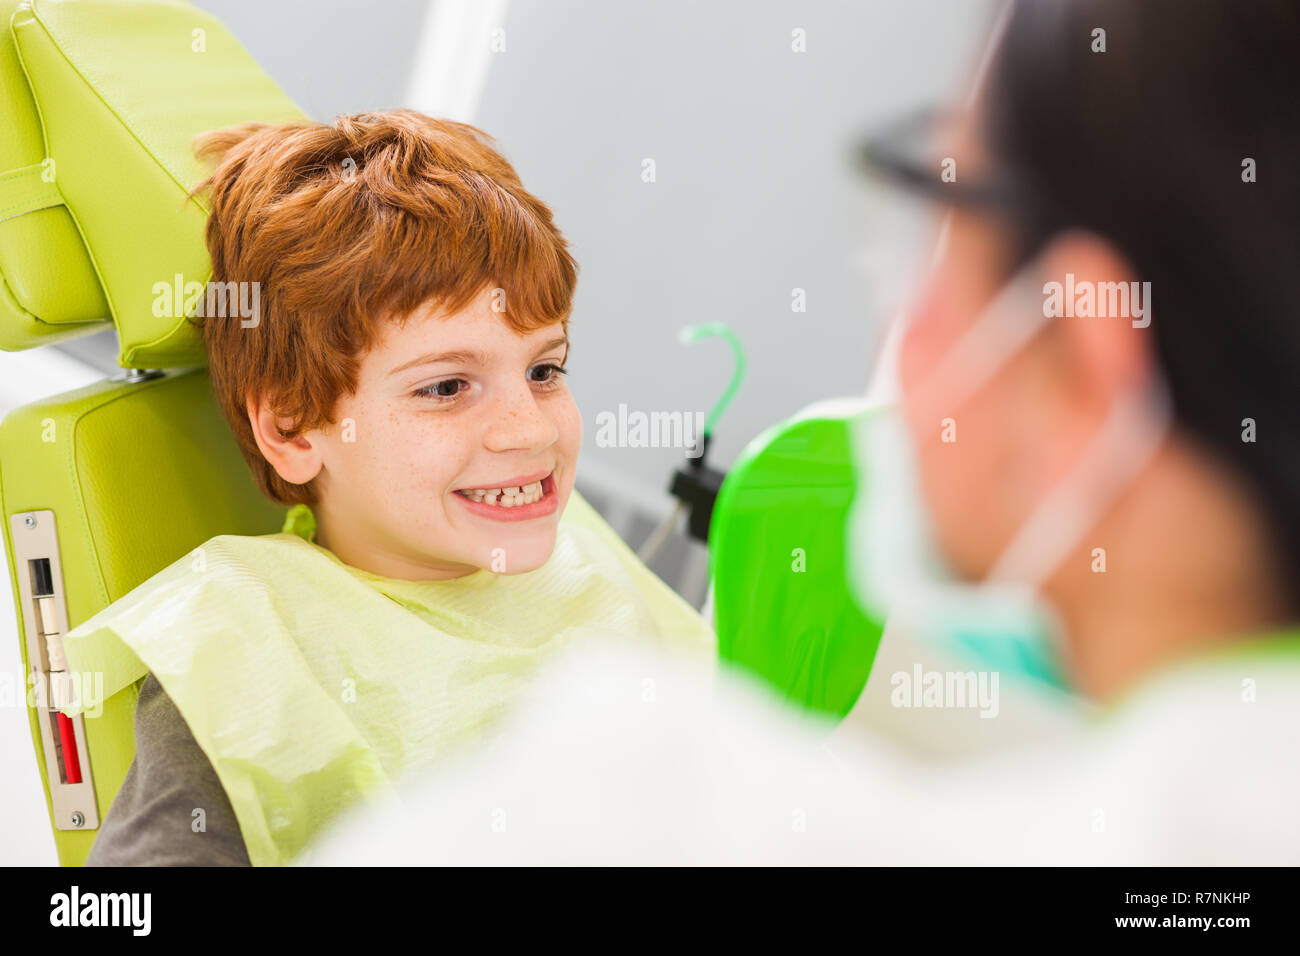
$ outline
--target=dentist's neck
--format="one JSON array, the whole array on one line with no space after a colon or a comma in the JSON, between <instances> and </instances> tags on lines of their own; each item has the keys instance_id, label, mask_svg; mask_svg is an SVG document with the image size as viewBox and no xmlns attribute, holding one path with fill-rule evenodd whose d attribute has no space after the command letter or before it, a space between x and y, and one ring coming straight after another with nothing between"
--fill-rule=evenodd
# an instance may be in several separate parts
<instances>
[{"instance_id":1,"label":"dentist's neck","mask_svg":"<svg viewBox=\"0 0 1300 956\"><path fill-rule=\"evenodd\" d=\"M1272 551L1258 507L1239 480L1180 438L1167 443L1103 521L1054 575L1046 588L1063 616L1068 631L1074 678L1083 691L1100 700L1116 697L1165 665L1243 639L1283 628L1292 617L1276 555ZM1095 571L1094 547L1105 549L1105 571Z\"/></svg>"}]
</instances>

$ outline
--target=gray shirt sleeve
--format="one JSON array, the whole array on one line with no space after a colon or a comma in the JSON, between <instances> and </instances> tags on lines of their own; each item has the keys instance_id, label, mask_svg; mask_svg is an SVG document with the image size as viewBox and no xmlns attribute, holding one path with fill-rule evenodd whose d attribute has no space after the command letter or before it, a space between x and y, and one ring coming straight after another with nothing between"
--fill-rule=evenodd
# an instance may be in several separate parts
<instances>
[{"instance_id":1,"label":"gray shirt sleeve","mask_svg":"<svg viewBox=\"0 0 1300 956\"><path fill-rule=\"evenodd\" d=\"M135 713L136 754L120 790L103 821L85 866L249 866L250 862L234 812L212 765L197 743L177 708L151 672L141 686ZM196 831L196 820L203 819L203 828ZM195 809L203 809L204 816L195 815Z\"/></svg>"}]
</instances>

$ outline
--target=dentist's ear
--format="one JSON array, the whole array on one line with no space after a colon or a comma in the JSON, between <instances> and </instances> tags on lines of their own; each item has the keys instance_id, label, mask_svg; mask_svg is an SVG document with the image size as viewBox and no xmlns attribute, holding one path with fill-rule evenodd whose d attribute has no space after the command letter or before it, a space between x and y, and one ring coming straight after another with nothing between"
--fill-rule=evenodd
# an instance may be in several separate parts
<instances>
[{"instance_id":1,"label":"dentist's ear","mask_svg":"<svg viewBox=\"0 0 1300 956\"><path fill-rule=\"evenodd\" d=\"M284 480L294 484L307 484L321 471L322 463L321 453L308 435L286 436L283 432L292 426L291 420L275 415L266 396L248 397L246 405L250 423L255 440L262 454Z\"/></svg>"},{"instance_id":2,"label":"dentist's ear","mask_svg":"<svg viewBox=\"0 0 1300 956\"><path fill-rule=\"evenodd\" d=\"M1151 300L1153 291L1112 243L1095 234L1078 230L1067 232L1052 240L1038 258L1045 308L1054 308L1057 316L1048 326L1052 383L1063 397L1081 409L1103 416L1115 400L1149 383L1156 373L1155 338L1152 323Z\"/></svg>"}]
</instances>

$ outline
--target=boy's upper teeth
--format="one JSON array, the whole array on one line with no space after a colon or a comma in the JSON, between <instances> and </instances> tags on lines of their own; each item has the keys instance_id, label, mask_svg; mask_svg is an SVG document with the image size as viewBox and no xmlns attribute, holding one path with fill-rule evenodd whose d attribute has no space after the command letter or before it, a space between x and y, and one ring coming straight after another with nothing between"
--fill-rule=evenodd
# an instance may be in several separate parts
<instances>
[{"instance_id":1,"label":"boy's upper teeth","mask_svg":"<svg viewBox=\"0 0 1300 956\"><path fill-rule=\"evenodd\" d=\"M542 484L540 480L521 486L509 486L494 488L487 488L465 489L463 493L476 496L495 495L500 495L512 497L517 497L542 493Z\"/></svg>"}]
</instances>

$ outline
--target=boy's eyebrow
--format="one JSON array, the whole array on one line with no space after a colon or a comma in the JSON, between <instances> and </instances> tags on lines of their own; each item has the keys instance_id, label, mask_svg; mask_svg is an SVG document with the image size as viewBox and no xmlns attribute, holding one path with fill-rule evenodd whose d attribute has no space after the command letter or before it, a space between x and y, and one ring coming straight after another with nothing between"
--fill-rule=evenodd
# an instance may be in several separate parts
<instances>
[{"instance_id":1,"label":"boy's eyebrow","mask_svg":"<svg viewBox=\"0 0 1300 956\"><path fill-rule=\"evenodd\" d=\"M390 376L419 365L437 362L459 362L483 365L488 364L488 358L484 353L477 351L460 350L442 353L429 353L404 363L394 368L388 373Z\"/></svg>"},{"instance_id":2,"label":"boy's eyebrow","mask_svg":"<svg viewBox=\"0 0 1300 956\"><path fill-rule=\"evenodd\" d=\"M462 363L484 365L490 364L490 358L483 352L472 350L458 350L444 353L428 353L393 368L387 375L391 376L418 365L437 362ZM538 355L562 345L568 345L567 336L563 336L545 343L538 351Z\"/></svg>"},{"instance_id":3,"label":"boy's eyebrow","mask_svg":"<svg viewBox=\"0 0 1300 956\"><path fill-rule=\"evenodd\" d=\"M562 345L566 346L566 358L567 356L567 348L569 341L565 335L548 342L541 347L536 354L540 355Z\"/></svg>"}]
</instances>

